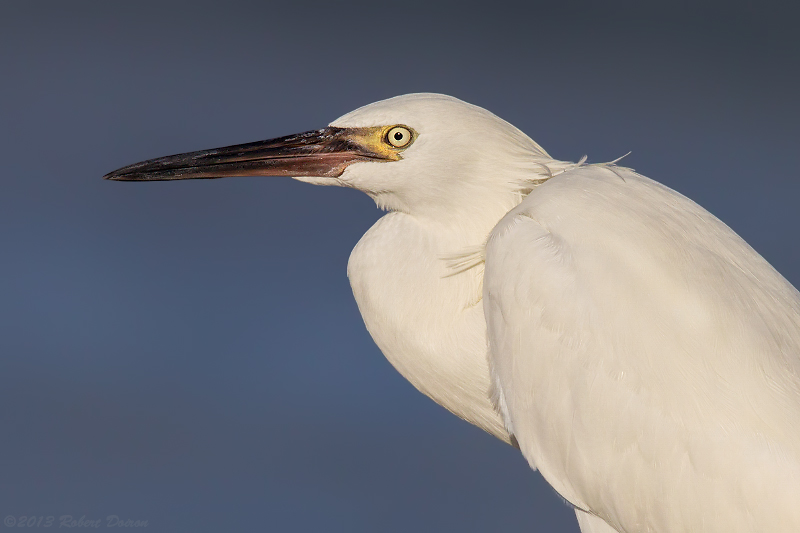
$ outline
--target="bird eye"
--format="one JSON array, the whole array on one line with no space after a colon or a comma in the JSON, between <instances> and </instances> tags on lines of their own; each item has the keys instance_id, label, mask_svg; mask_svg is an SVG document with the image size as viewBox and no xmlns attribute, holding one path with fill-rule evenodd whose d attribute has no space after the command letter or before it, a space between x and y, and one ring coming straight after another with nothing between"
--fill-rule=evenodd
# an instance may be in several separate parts
<instances>
[{"instance_id":1,"label":"bird eye","mask_svg":"<svg viewBox=\"0 0 800 533\"><path fill-rule=\"evenodd\" d=\"M395 126L389 130L386 137L386 141L392 146L396 148L403 148L409 145L412 140L412 133L408 128L401 126Z\"/></svg>"}]
</instances>

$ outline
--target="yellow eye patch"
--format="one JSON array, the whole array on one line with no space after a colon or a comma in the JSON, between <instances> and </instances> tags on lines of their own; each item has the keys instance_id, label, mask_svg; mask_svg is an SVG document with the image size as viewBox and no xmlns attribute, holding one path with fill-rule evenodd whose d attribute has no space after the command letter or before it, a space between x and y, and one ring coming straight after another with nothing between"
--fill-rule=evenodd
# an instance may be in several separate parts
<instances>
[{"instance_id":1,"label":"yellow eye patch","mask_svg":"<svg viewBox=\"0 0 800 533\"><path fill-rule=\"evenodd\" d=\"M402 125L393 125L389 126L384 126L361 128L353 128L349 130L349 137L351 141L359 145L369 152L373 153L381 158L389 160L398 160L402 158L400 152L412 144L416 138L416 134L412 129Z\"/></svg>"}]
</instances>

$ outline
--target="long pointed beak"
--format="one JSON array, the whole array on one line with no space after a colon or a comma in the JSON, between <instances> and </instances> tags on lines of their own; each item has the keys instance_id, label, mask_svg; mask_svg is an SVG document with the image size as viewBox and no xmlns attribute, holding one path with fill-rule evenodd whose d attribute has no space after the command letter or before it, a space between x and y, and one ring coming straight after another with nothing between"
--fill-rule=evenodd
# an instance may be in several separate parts
<instances>
[{"instance_id":1,"label":"long pointed beak","mask_svg":"<svg viewBox=\"0 0 800 533\"><path fill-rule=\"evenodd\" d=\"M258 142L168 156L149 160L123 167L104 176L105 179L121 181L154 181L192 179L210 179L241 176L339 177L349 164L359 161L386 161L398 159L394 154L370 149L370 142L361 142L368 138L366 128L327 128Z\"/></svg>"}]
</instances>

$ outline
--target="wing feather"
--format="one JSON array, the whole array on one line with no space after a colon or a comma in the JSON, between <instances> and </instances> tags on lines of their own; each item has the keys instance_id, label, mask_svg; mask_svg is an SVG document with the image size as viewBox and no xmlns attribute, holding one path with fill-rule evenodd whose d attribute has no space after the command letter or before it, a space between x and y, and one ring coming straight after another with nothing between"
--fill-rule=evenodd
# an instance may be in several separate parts
<instances>
[{"instance_id":1,"label":"wing feather","mask_svg":"<svg viewBox=\"0 0 800 533\"><path fill-rule=\"evenodd\" d=\"M800 295L787 281L727 226L695 203L664 186L626 169L586 166L560 175L539 186L495 227L487 244L483 301L487 321L493 379L505 420L528 461L571 503L598 516L622 532L800 532Z\"/></svg>"}]
</instances>

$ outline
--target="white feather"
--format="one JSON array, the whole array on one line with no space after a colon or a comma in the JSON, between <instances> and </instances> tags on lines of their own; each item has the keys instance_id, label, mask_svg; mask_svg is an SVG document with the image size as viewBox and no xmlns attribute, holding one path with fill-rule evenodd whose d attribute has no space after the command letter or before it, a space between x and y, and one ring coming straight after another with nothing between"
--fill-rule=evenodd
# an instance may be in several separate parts
<instances>
[{"instance_id":1,"label":"white feather","mask_svg":"<svg viewBox=\"0 0 800 533\"><path fill-rule=\"evenodd\" d=\"M406 124L420 134L398 163L353 163L337 182L364 191L390 212L365 234L351 255L347 271L366 326L389 361L420 390L457 415L510 443L516 440L524 456L577 511L583 533L691 533L800 532L800 297L795 289L728 227L688 198L622 167L556 161L516 128L484 110L449 97L422 94L400 97L367 106L332 123L343 127Z\"/></svg>"},{"instance_id":2,"label":"white feather","mask_svg":"<svg viewBox=\"0 0 800 533\"><path fill-rule=\"evenodd\" d=\"M531 195L502 219L488 240L484 286L484 303L497 387L503 391L512 427L524 455L570 503L597 514L620 531L690 532L800 531L800 358L800 297L794 288L727 226L685 197L629 170L586 167L565 173L535 189Z\"/></svg>"}]
</instances>

